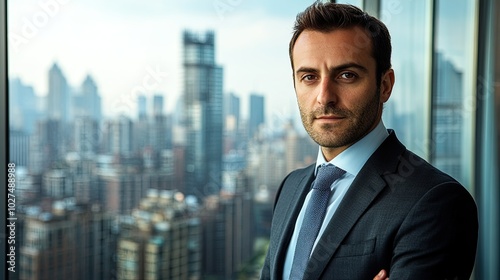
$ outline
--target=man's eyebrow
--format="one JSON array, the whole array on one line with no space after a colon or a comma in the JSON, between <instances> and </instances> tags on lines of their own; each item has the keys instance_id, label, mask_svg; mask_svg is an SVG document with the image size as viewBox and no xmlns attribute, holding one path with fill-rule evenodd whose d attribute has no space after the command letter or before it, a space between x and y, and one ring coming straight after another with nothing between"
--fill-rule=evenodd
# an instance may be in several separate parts
<instances>
[{"instance_id":1,"label":"man's eyebrow","mask_svg":"<svg viewBox=\"0 0 500 280\"><path fill-rule=\"evenodd\" d=\"M296 75L300 73L317 73L318 71L317 69L309 67L301 67L299 68L295 71L295 73Z\"/></svg>"},{"instance_id":2,"label":"man's eyebrow","mask_svg":"<svg viewBox=\"0 0 500 280\"><path fill-rule=\"evenodd\" d=\"M363 72L368 72L368 70L365 66L355 63L346 63L333 67L329 68L330 72L338 72L347 69L351 68L355 68ZM319 72L316 68L308 67L299 67L295 72L296 76L300 73L315 73Z\"/></svg>"},{"instance_id":3,"label":"man's eyebrow","mask_svg":"<svg viewBox=\"0 0 500 280\"><path fill-rule=\"evenodd\" d=\"M345 63L347 64L343 64L330 68L331 73L332 72L336 72L350 68L355 68L363 72L368 72L368 70L365 66L355 63Z\"/></svg>"}]
</instances>

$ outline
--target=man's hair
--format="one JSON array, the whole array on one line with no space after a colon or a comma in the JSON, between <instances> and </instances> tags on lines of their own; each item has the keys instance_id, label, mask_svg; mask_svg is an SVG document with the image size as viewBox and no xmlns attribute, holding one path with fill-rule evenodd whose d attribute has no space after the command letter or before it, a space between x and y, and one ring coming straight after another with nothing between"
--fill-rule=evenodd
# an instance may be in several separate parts
<instances>
[{"instance_id":1,"label":"man's hair","mask_svg":"<svg viewBox=\"0 0 500 280\"><path fill-rule=\"evenodd\" d=\"M327 32L339 29L345 29L355 27L359 27L366 32L371 40L372 55L376 62L376 71L377 85L379 85L381 80L382 74L391 68L391 51L392 51L390 34L384 23L356 7L351 5L328 3L324 3L317 1L297 15L293 30L294 32L289 45L289 53L292 69L294 68L292 53L295 43L300 34L305 30L310 30L323 32Z\"/></svg>"}]
</instances>

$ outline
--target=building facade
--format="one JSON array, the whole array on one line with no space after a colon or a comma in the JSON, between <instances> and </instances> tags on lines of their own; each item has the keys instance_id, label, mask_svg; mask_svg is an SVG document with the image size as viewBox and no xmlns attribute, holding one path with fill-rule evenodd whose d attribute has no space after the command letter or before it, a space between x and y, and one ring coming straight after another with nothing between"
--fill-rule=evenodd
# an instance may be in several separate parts
<instances>
[{"instance_id":1,"label":"building facade","mask_svg":"<svg viewBox=\"0 0 500 280\"><path fill-rule=\"evenodd\" d=\"M183 34L184 101L184 107L186 131L186 161L185 172L186 192L201 198L218 192L221 187L223 120L222 83L223 76L222 68L215 63L215 34L209 31L204 34L196 34L185 30Z\"/></svg>"},{"instance_id":2,"label":"building facade","mask_svg":"<svg viewBox=\"0 0 500 280\"><path fill-rule=\"evenodd\" d=\"M249 121L248 122L248 135L250 139L256 136L254 135L259 132L260 127L265 123L265 119L264 96L260 95L254 93L250 95Z\"/></svg>"},{"instance_id":3,"label":"building facade","mask_svg":"<svg viewBox=\"0 0 500 280\"><path fill-rule=\"evenodd\" d=\"M49 71L48 82L49 80L48 104L47 111L49 119L58 120L64 124L69 121L70 97L69 89L66 78L63 73L58 64L54 63Z\"/></svg>"},{"instance_id":4,"label":"building facade","mask_svg":"<svg viewBox=\"0 0 500 280\"><path fill-rule=\"evenodd\" d=\"M70 200L59 200L51 202L46 201L39 206L32 206L22 215L24 221L22 239L22 245L20 249L20 264L19 279L33 280L42 279L77 279L81 280L94 279L112 279L114 268L113 260L114 246L114 238L112 233L111 224L112 217L108 214L101 211L97 205L77 205Z\"/></svg>"},{"instance_id":5,"label":"building facade","mask_svg":"<svg viewBox=\"0 0 500 280\"><path fill-rule=\"evenodd\" d=\"M147 196L141 200L139 206L134 209L131 214L123 217L120 223L120 235L117 242L117 279L146 279L150 280L171 279L191 280L200 279L201 267L201 257L199 245L201 236L201 231L199 220L195 215L194 209L185 201L182 193L174 191L166 191L150 190Z\"/></svg>"}]
</instances>

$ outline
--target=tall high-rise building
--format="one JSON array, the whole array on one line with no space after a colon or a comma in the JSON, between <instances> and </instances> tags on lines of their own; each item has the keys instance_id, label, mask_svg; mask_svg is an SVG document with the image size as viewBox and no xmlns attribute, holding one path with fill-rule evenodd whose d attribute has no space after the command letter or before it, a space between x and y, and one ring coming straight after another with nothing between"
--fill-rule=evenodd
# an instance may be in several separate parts
<instances>
[{"instance_id":1,"label":"tall high-rise building","mask_svg":"<svg viewBox=\"0 0 500 280\"><path fill-rule=\"evenodd\" d=\"M170 136L169 128L170 126L169 121L167 117L164 113L164 97L158 94L153 96L153 112L150 135L151 146L155 151L159 153L160 151L171 147L169 138Z\"/></svg>"},{"instance_id":2,"label":"tall high-rise building","mask_svg":"<svg viewBox=\"0 0 500 280\"><path fill-rule=\"evenodd\" d=\"M264 108L264 96L256 94L251 94L250 97L250 106L248 126L249 132L249 138L253 138L258 131L259 131L259 127L263 124L264 124L265 119Z\"/></svg>"},{"instance_id":3,"label":"tall high-rise building","mask_svg":"<svg viewBox=\"0 0 500 280\"><path fill-rule=\"evenodd\" d=\"M56 120L42 120L37 122L34 135L30 139L30 151L29 149L30 156L28 165L31 172L39 174L45 170L56 161L61 159L65 152L63 139L64 135L62 132L62 126L60 121Z\"/></svg>"},{"instance_id":4,"label":"tall high-rise building","mask_svg":"<svg viewBox=\"0 0 500 280\"><path fill-rule=\"evenodd\" d=\"M164 109L164 97L160 95L154 95L153 98L153 115L156 116L161 116L165 113L163 111Z\"/></svg>"},{"instance_id":5,"label":"tall high-rise building","mask_svg":"<svg viewBox=\"0 0 500 280\"><path fill-rule=\"evenodd\" d=\"M141 117L140 119L134 122L133 123L133 133L132 137L133 137L132 141L133 145L133 151L140 151L147 147L149 147L151 143L151 128L152 126L150 122L147 118L143 118Z\"/></svg>"},{"instance_id":6,"label":"tall high-rise building","mask_svg":"<svg viewBox=\"0 0 500 280\"><path fill-rule=\"evenodd\" d=\"M28 167L29 157L29 150L30 136L23 131L14 130L10 129L9 132L9 158L10 156L9 162L15 163L17 166L21 166Z\"/></svg>"},{"instance_id":7,"label":"tall high-rise building","mask_svg":"<svg viewBox=\"0 0 500 280\"><path fill-rule=\"evenodd\" d=\"M224 155L234 150L239 150L243 145L241 144L245 142L242 136L240 129L240 98L233 93L229 93L229 94L225 96L224 103L224 149L223 147Z\"/></svg>"},{"instance_id":8,"label":"tall high-rise building","mask_svg":"<svg viewBox=\"0 0 500 280\"><path fill-rule=\"evenodd\" d=\"M99 130L98 121L90 117L79 117L75 119L73 126L74 126L74 150L78 153L83 157L90 157L98 153L99 135Z\"/></svg>"},{"instance_id":9,"label":"tall high-rise building","mask_svg":"<svg viewBox=\"0 0 500 280\"><path fill-rule=\"evenodd\" d=\"M9 128L17 130L21 130L31 134L34 131L36 120L41 118L41 110L38 108L40 104L37 96L36 96L32 86L27 85L17 78L9 80Z\"/></svg>"},{"instance_id":10,"label":"tall high-rise building","mask_svg":"<svg viewBox=\"0 0 500 280\"><path fill-rule=\"evenodd\" d=\"M151 146L154 150L154 151L159 153L160 151L171 147L170 142L168 137L170 136L169 129L169 125L167 117L163 115L155 115L152 120L150 128L150 142Z\"/></svg>"},{"instance_id":11,"label":"tall high-rise building","mask_svg":"<svg viewBox=\"0 0 500 280\"><path fill-rule=\"evenodd\" d=\"M146 119L147 117L147 101L145 96L144 95L140 95L137 97L138 111L138 119L141 120Z\"/></svg>"},{"instance_id":12,"label":"tall high-rise building","mask_svg":"<svg viewBox=\"0 0 500 280\"><path fill-rule=\"evenodd\" d=\"M59 120L64 124L69 121L69 109L70 105L69 90L68 86L67 81L61 70L58 65L54 63L49 71L49 83L47 111L49 119Z\"/></svg>"},{"instance_id":13,"label":"tall high-rise building","mask_svg":"<svg viewBox=\"0 0 500 280\"><path fill-rule=\"evenodd\" d=\"M102 115L101 102L101 98L98 93L97 85L90 75L87 75L81 87L81 92L83 100L82 105L84 106L83 111L84 109L84 115L89 117L99 122L101 121Z\"/></svg>"},{"instance_id":14,"label":"tall high-rise building","mask_svg":"<svg viewBox=\"0 0 500 280\"><path fill-rule=\"evenodd\" d=\"M224 109L225 113L224 113L226 125L226 131L238 131L240 123L240 98L233 93L229 93L226 100L225 101L225 107Z\"/></svg>"},{"instance_id":15,"label":"tall high-rise building","mask_svg":"<svg viewBox=\"0 0 500 280\"><path fill-rule=\"evenodd\" d=\"M252 223L252 197L247 191L221 196L211 196L206 198L204 207L201 216L203 228L203 251L203 266L202 264L203 275L208 279L237 279L237 273L252 256L253 251L254 231Z\"/></svg>"},{"instance_id":16,"label":"tall high-rise building","mask_svg":"<svg viewBox=\"0 0 500 280\"><path fill-rule=\"evenodd\" d=\"M107 121L104 126L104 150L109 153L117 155L130 155L133 150L133 125L131 119L125 116L119 116L118 118L111 120Z\"/></svg>"},{"instance_id":17,"label":"tall high-rise building","mask_svg":"<svg viewBox=\"0 0 500 280\"><path fill-rule=\"evenodd\" d=\"M204 34L197 34L185 31L183 35L184 96L184 106L186 133L186 164L185 168L186 176L186 192L201 198L219 192L221 184L223 115L222 88L223 75L222 67L215 65L215 38L214 33L209 31Z\"/></svg>"}]
</instances>

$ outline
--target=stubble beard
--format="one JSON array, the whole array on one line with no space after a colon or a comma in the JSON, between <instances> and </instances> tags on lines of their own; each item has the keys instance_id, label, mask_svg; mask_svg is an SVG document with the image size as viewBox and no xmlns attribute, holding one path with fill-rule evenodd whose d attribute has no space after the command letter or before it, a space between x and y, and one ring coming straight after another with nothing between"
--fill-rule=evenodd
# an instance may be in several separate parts
<instances>
[{"instance_id":1,"label":"stubble beard","mask_svg":"<svg viewBox=\"0 0 500 280\"><path fill-rule=\"evenodd\" d=\"M338 148L352 145L366 135L376 124L380 104L379 101L380 92L378 88L372 99L362 104L355 106L352 110L336 107L332 105L320 107L311 112L307 112L299 106L301 118L305 129L312 139L319 145L326 148ZM322 115L333 115L343 117L342 121L336 124L314 124L315 117Z\"/></svg>"}]
</instances>

